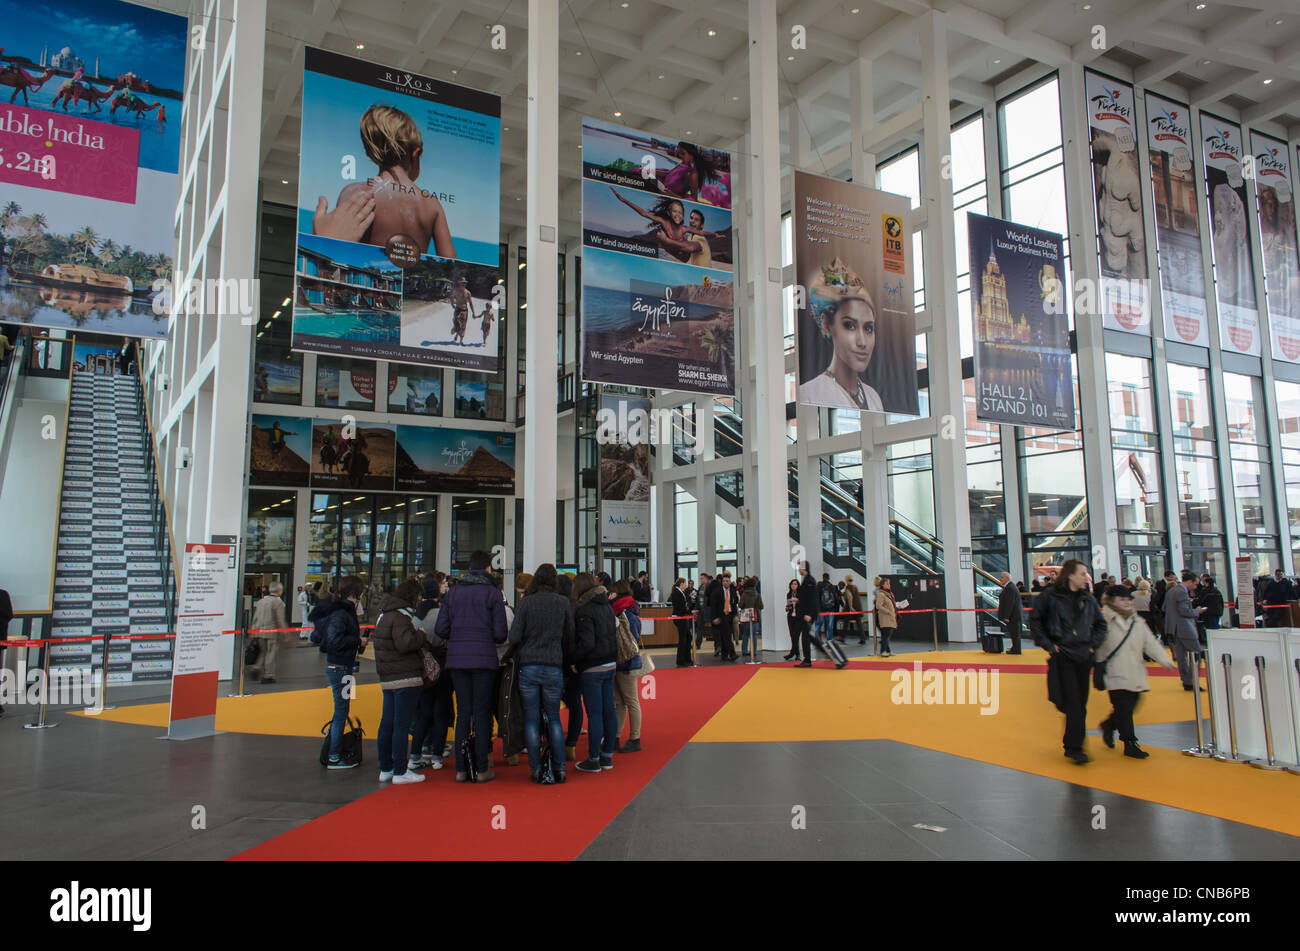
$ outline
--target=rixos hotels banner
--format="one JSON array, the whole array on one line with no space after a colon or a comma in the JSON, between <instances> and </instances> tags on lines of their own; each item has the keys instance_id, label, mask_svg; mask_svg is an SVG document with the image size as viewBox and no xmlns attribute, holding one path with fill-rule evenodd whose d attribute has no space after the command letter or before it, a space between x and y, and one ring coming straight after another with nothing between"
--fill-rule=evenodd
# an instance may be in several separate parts
<instances>
[{"instance_id":1,"label":"rixos hotels banner","mask_svg":"<svg viewBox=\"0 0 1300 951\"><path fill-rule=\"evenodd\" d=\"M1253 261L1241 129L1236 125L1202 111L1200 121L1206 184L1212 229L1212 247L1221 343L1223 350L1259 356L1261 352L1258 314L1253 275Z\"/></svg>"},{"instance_id":2,"label":"rixos hotels banner","mask_svg":"<svg viewBox=\"0 0 1300 951\"><path fill-rule=\"evenodd\" d=\"M186 18L115 0L63 0L50 6L15 0L0 0L0 88L6 96L0 108L0 321L135 336L166 336L168 312L165 291L172 280L182 104L188 37Z\"/></svg>"},{"instance_id":3,"label":"rixos hotels banner","mask_svg":"<svg viewBox=\"0 0 1300 951\"><path fill-rule=\"evenodd\" d=\"M1289 154L1286 143L1252 131L1250 140L1254 166L1267 309L1272 340L1273 359L1300 363L1300 256L1297 249L1297 225Z\"/></svg>"},{"instance_id":4,"label":"rixos hotels banner","mask_svg":"<svg viewBox=\"0 0 1300 951\"><path fill-rule=\"evenodd\" d=\"M730 154L681 140L664 140L649 134L592 119L583 119L582 379L592 382L725 395L735 392L734 251L731 202L732 178Z\"/></svg>"}]
</instances>

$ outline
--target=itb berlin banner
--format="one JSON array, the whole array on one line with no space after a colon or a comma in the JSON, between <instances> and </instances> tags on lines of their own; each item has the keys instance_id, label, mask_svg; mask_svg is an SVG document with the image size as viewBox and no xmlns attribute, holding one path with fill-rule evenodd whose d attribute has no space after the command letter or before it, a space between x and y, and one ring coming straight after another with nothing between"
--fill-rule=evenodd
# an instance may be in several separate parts
<instances>
[{"instance_id":1,"label":"itb berlin banner","mask_svg":"<svg viewBox=\"0 0 1300 951\"><path fill-rule=\"evenodd\" d=\"M1063 264L1063 240L1062 235L968 212L972 315L974 320L974 372L977 419L998 423L1053 429L1074 428L1073 386Z\"/></svg>"},{"instance_id":2,"label":"itb berlin banner","mask_svg":"<svg viewBox=\"0 0 1300 951\"><path fill-rule=\"evenodd\" d=\"M793 245L796 282L798 389L799 403L843 409L917 415L919 410L915 349L910 202L904 197L796 170L793 174Z\"/></svg>"},{"instance_id":3,"label":"itb berlin banner","mask_svg":"<svg viewBox=\"0 0 1300 951\"><path fill-rule=\"evenodd\" d=\"M309 47L305 57L292 340L294 349L495 373L500 368L498 337L505 291L500 271L500 100L497 96Z\"/></svg>"},{"instance_id":4,"label":"itb berlin banner","mask_svg":"<svg viewBox=\"0 0 1300 951\"><path fill-rule=\"evenodd\" d=\"M586 118L582 128L583 167L582 378L586 381L724 395L734 394L735 355L730 154L683 141L664 141L645 133Z\"/></svg>"},{"instance_id":5,"label":"itb berlin banner","mask_svg":"<svg viewBox=\"0 0 1300 951\"><path fill-rule=\"evenodd\" d=\"M600 445L599 480L601 544L643 546L649 544L650 500L650 472L648 418L648 400L602 393L598 441Z\"/></svg>"},{"instance_id":6,"label":"itb berlin banner","mask_svg":"<svg viewBox=\"0 0 1300 951\"><path fill-rule=\"evenodd\" d=\"M1136 135L1133 87L1091 71L1085 71L1085 84L1088 106L1101 277L1101 302L1104 328L1140 333L1150 333L1150 303L1148 299L1143 210Z\"/></svg>"},{"instance_id":7,"label":"itb berlin banner","mask_svg":"<svg viewBox=\"0 0 1300 951\"><path fill-rule=\"evenodd\" d=\"M1155 213L1156 232L1166 339L1208 347L1209 340L1199 216L1194 168L1190 112L1187 106L1146 93L1146 113Z\"/></svg>"},{"instance_id":8,"label":"itb berlin banner","mask_svg":"<svg viewBox=\"0 0 1300 951\"><path fill-rule=\"evenodd\" d=\"M64 0L52 5L0 0L1 88L10 98L0 109L0 319L18 323L135 336L165 337L168 323L165 290L172 277L175 238L172 226L178 190L182 94L189 37L186 18L115 0Z\"/></svg>"},{"instance_id":9,"label":"itb berlin banner","mask_svg":"<svg viewBox=\"0 0 1300 951\"><path fill-rule=\"evenodd\" d=\"M1293 193L1291 187L1291 168L1287 144L1259 133L1251 132L1251 153L1253 157L1267 306L1274 359L1300 363L1300 262L1297 251L1297 226Z\"/></svg>"},{"instance_id":10,"label":"itb berlin banner","mask_svg":"<svg viewBox=\"0 0 1300 951\"><path fill-rule=\"evenodd\" d=\"M1246 187L1243 169L1243 151L1241 130L1238 126L1202 112L1200 119L1206 183L1212 227L1212 243L1221 343L1222 349L1258 356L1261 352L1258 316L1253 277L1253 262Z\"/></svg>"}]
</instances>

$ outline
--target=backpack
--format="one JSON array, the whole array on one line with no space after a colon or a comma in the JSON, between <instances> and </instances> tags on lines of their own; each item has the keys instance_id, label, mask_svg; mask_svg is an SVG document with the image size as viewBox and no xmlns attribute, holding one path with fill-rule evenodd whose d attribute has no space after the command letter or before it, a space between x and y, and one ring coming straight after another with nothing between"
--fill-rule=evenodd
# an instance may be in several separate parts
<instances>
[{"instance_id":1,"label":"backpack","mask_svg":"<svg viewBox=\"0 0 1300 951\"><path fill-rule=\"evenodd\" d=\"M827 585L821 588L820 595L820 604L823 610L832 611L836 608L836 596L834 590L831 586Z\"/></svg>"},{"instance_id":2,"label":"backpack","mask_svg":"<svg viewBox=\"0 0 1300 951\"><path fill-rule=\"evenodd\" d=\"M617 662L621 664L632 660L640 655L640 650L624 612L620 612L615 618L616 628Z\"/></svg>"},{"instance_id":3,"label":"backpack","mask_svg":"<svg viewBox=\"0 0 1300 951\"><path fill-rule=\"evenodd\" d=\"M361 764L363 759L362 739L364 735L360 719L353 720L349 715L341 739L340 760L344 763L352 763ZM330 737L332 720L326 722L320 731L324 737L320 754L320 762L322 766L328 766L330 755Z\"/></svg>"}]
</instances>

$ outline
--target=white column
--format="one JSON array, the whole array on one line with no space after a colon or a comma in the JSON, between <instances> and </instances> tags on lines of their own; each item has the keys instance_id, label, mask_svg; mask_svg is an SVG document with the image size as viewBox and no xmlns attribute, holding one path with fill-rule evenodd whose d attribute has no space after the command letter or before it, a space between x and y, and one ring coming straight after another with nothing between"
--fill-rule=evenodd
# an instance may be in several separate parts
<instances>
[{"instance_id":1,"label":"white column","mask_svg":"<svg viewBox=\"0 0 1300 951\"><path fill-rule=\"evenodd\" d=\"M959 549L972 547L966 469L966 437L958 321L954 204L951 176L943 174L944 160L951 155L951 124L945 13L935 11L924 16L920 27L923 79L923 159L922 184L926 222L924 234L926 306L931 316L928 349L930 412L938 422L938 433L931 441L937 536L944 546L944 582L947 608L968 609L975 607L972 570L960 568ZM964 611L948 615L949 641L976 641L975 614Z\"/></svg>"},{"instance_id":2,"label":"white column","mask_svg":"<svg viewBox=\"0 0 1300 951\"><path fill-rule=\"evenodd\" d=\"M558 131L558 58L558 0L529 0L528 59L528 137L527 252L527 293L524 461L524 563L531 567L555 558L555 502L557 495L557 331Z\"/></svg>"},{"instance_id":3,"label":"white column","mask_svg":"<svg viewBox=\"0 0 1300 951\"><path fill-rule=\"evenodd\" d=\"M453 566L452 531L454 515L452 494L441 493L436 496L435 521L435 544L433 566L437 570L451 571Z\"/></svg>"},{"instance_id":4,"label":"white column","mask_svg":"<svg viewBox=\"0 0 1300 951\"><path fill-rule=\"evenodd\" d=\"M780 248L780 126L777 81L777 17L775 0L749 0L749 62L751 170L749 184L751 212L749 239L753 301L749 325L757 358L754 404L745 407L758 460L758 489L748 506L753 512L758 573L768 594L761 623L769 633L784 630L782 593L791 577L785 436L785 371ZM780 640L769 635L770 644Z\"/></svg>"}]
</instances>

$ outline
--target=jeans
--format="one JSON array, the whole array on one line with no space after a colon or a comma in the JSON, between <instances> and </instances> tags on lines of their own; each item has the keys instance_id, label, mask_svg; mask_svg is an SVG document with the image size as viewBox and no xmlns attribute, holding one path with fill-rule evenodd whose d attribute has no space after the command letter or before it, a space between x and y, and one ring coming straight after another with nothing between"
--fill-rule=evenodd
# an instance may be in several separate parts
<instances>
[{"instance_id":1,"label":"jeans","mask_svg":"<svg viewBox=\"0 0 1300 951\"><path fill-rule=\"evenodd\" d=\"M534 774L542 768L540 752L542 716L546 719L552 767L558 775L565 772L564 730L559 717L560 704L563 687L563 673L561 667L529 664L519 667L519 684L522 697L524 717L524 735L530 769Z\"/></svg>"},{"instance_id":2,"label":"jeans","mask_svg":"<svg viewBox=\"0 0 1300 951\"><path fill-rule=\"evenodd\" d=\"M757 650L758 636L755 630L756 624L747 622L739 624L740 655L747 656L749 652L748 645L752 636L754 642L755 650Z\"/></svg>"},{"instance_id":3,"label":"jeans","mask_svg":"<svg viewBox=\"0 0 1300 951\"><path fill-rule=\"evenodd\" d=\"M469 767L461 746L469 736L471 719L475 735L474 755L477 768L481 773L490 767L491 753L493 709L495 697L494 689L498 669L457 669L451 671L455 692L456 704L455 751L457 772L467 772Z\"/></svg>"},{"instance_id":4,"label":"jeans","mask_svg":"<svg viewBox=\"0 0 1300 951\"><path fill-rule=\"evenodd\" d=\"M412 754L427 751L430 757L442 759L448 733L453 724L453 687L450 672L444 668L438 681L432 688L424 688L412 730Z\"/></svg>"},{"instance_id":5,"label":"jeans","mask_svg":"<svg viewBox=\"0 0 1300 951\"><path fill-rule=\"evenodd\" d=\"M878 626L878 630L880 638L880 653L891 653L890 638L896 629L892 627Z\"/></svg>"},{"instance_id":6,"label":"jeans","mask_svg":"<svg viewBox=\"0 0 1300 951\"><path fill-rule=\"evenodd\" d=\"M581 678L579 674L569 672L565 677L563 692L563 700L568 712L568 717L566 737L566 747L576 747L581 734L583 723L583 714L581 684Z\"/></svg>"},{"instance_id":7,"label":"jeans","mask_svg":"<svg viewBox=\"0 0 1300 951\"><path fill-rule=\"evenodd\" d=\"M588 760L597 760L602 756L612 756L617 735L618 727L614 701L614 681L617 670L612 666L608 668L585 671L580 674L580 681L583 704L586 710L589 731Z\"/></svg>"},{"instance_id":8,"label":"jeans","mask_svg":"<svg viewBox=\"0 0 1300 951\"><path fill-rule=\"evenodd\" d=\"M350 699L344 697L345 679L353 673L349 666L327 664L325 670L332 693L334 704L334 713L330 730L330 758L337 761L341 752L341 740L350 709ZM347 682L354 686L355 679Z\"/></svg>"},{"instance_id":9,"label":"jeans","mask_svg":"<svg viewBox=\"0 0 1300 951\"><path fill-rule=\"evenodd\" d=\"M820 633L822 637L828 640L833 636L833 625L834 617L820 614L815 619L816 630Z\"/></svg>"},{"instance_id":10,"label":"jeans","mask_svg":"<svg viewBox=\"0 0 1300 951\"><path fill-rule=\"evenodd\" d=\"M402 775L407 771L408 736L423 687L416 686L383 690L383 708L377 736L379 765L382 772L391 772L395 775Z\"/></svg>"},{"instance_id":11,"label":"jeans","mask_svg":"<svg viewBox=\"0 0 1300 951\"><path fill-rule=\"evenodd\" d=\"M628 740L640 739L642 714L639 698L639 681L642 675L642 670L638 668L633 670L617 672L614 683L614 699L617 724L615 736L621 736L625 720L630 719L631 725Z\"/></svg>"}]
</instances>

